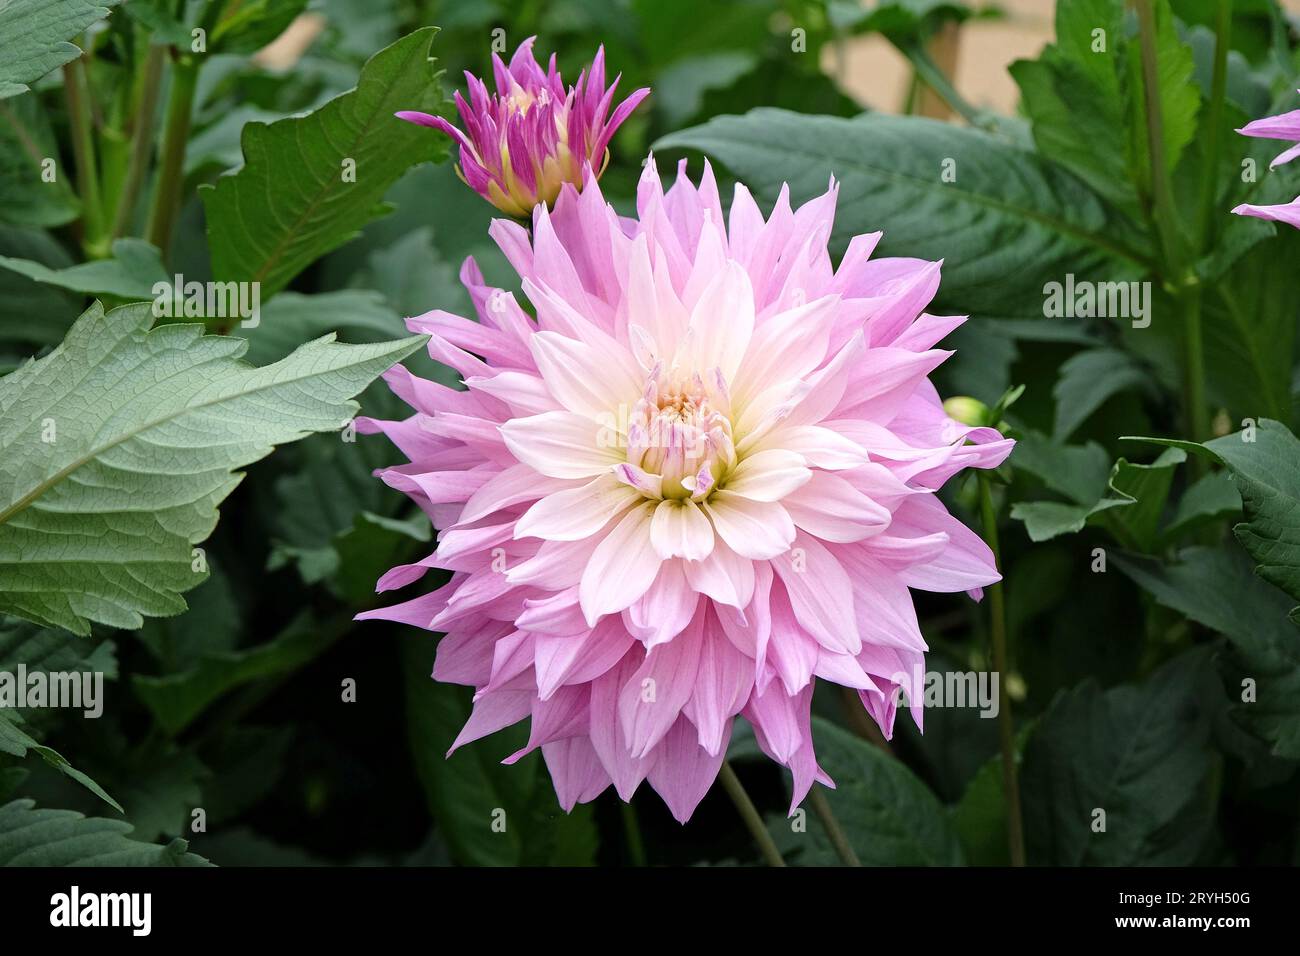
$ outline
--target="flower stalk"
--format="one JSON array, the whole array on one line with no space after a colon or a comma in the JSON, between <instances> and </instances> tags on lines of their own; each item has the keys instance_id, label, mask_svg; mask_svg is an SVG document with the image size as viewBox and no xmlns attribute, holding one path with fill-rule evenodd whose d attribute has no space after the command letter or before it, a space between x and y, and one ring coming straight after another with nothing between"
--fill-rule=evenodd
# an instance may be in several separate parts
<instances>
[{"instance_id":1,"label":"flower stalk","mask_svg":"<svg viewBox=\"0 0 1300 956\"><path fill-rule=\"evenodd\" d=\"M786 865L781 855L755 806L728 761L724 760L718 776L754 839L766 863L773 867L782 867Z\"/></svg>"},{"instance_id":2,"label":"flower stalk","mask_svg":"<svg viewBox=\"0 0 1300 956\"><path fill-rule=\"evenodd\" d=\"M1006 682L1008 671L1006 613L1003 587L1000 581L988 587L993 664L998 677L999 712L998 717L1004 803L1006 810L1009 854L1012 866L1021 867L1025 865L1025 850L1015 749L1014 728ZM993 502L991 484L987 476L981 472L978 477L984 537L1000 569L1001 564L996 511Z\"/></svg>"}]
</instances>

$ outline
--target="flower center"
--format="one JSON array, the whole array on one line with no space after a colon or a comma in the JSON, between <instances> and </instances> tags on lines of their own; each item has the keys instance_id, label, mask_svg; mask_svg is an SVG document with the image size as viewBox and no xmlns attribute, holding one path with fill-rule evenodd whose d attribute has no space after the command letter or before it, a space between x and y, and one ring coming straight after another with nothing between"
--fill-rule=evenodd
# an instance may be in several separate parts
<instances>
[{"instance_id":1,"label":"flower center","mask_svg":"<svg viewBox=\"0 0 1300 956\"><path fill-rule=\"evenodd\" d=\"M659 365L650 372L642 397L633 408L629 423L627 442L628 462L662 478L662 493L665 498L704 498L737 462L732 435L729 395L719 369L705 376L697 372L687 375L665 373Z\"/></svg>"}]
</instances>

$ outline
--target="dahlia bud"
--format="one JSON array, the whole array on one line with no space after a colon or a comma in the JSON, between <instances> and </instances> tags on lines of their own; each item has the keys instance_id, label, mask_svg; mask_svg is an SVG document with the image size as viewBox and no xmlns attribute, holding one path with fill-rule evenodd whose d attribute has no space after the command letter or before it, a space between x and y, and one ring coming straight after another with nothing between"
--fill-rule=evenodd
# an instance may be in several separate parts
<instances>
[{"instance_id":1,"label":"dahlia bud","mask_svg":"<svg viewBox=\"0 0 1300 956\"><path fill-rule=\"evenodd\" d=\"M457 173L463 181L500 210L516 218L528 218L537 204L553 204L566 181L581 191L585 168L590 167L597 179L608 162L608 144L613 134L650 91L640 88L610 112L619 77L606 90L603 46L599 49L589 70L582 72L576 84L566 90L552 54L547 71L543 71L532 54L534 36L521 43L508 68L494 52L493 59L497 93L489 94L483 81L467 72L469 103L458 91L454 97L464 131L440 117L410 110L396 113L398 118L440 130L461 145Z\"/></svg>"},{"instance_id":2,"label":"dahlia bud","mask_svg":"<svg viewBox=\"0 0 1300 956\"><path fill-rule=\"evenodd\" d=\"M943 409L948 416L963 424L971 426L984 426L988 424L989 410L985 404L974 398L967 396L955 396L943 401Z\"/></svg>"}]
</instances>

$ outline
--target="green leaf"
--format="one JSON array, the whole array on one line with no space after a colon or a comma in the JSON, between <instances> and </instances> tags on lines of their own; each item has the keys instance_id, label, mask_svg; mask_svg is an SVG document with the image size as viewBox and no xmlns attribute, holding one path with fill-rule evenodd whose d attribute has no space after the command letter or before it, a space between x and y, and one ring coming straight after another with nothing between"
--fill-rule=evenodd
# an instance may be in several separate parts
<instances>
[{"instance_id":1,"label":"green leaf","mask_svg":"<svg viewBox=\"0 0 1300 956\"><path fill-rule=\"evenodd\" d=\"M1192 653L1172 661L1141 686L1124 685L1103 691L1091 680L1059 695L1040 719L1026 746L1021 778L1028 860L1033 865L1186 865L1198 861L1214 812L1214 761L1208 743L1210 721L1206 705L1218 688L1206 689L1209 676L1202 654Z\"/></svg>"},{"instance_id":2,"label":"green leaf","mask_svg":"<svg viewBox=\"0 0 1300 956\"><path fill-rule=\"evenodd\" d=\"M98 672L106 679L116 679L118 670L112 642L79 639L58 630L40 628L28 622L0 616L0 673L17 675L21 666L27 674L44 673ZM94 779L71 765L59 752L38 742L34 735L18 725L26 725L25 715L36 713L48 717L50 710L30 711L10 710L10 704L0 704L0 751L21 759L31 752L43 758L50 766L79 783L121 813L122 808ZM82 712L73 711L79 718Z\"/></svg>"},{"instance_id":3,"label":"green leaf","mask_svg":"<svg viewBox=\"0 0 1300 956\"><path fill-rule=\"evenodd\" d=\"M218 23L213 33L212 53L253 53L277 38L306 7L308 0L247 0L229 8L229 12Z\"/></svg>"},{"instance_id":4,"label":"green leaf","mask_svg":"<svg viewBox=\"0 0 1300 956\"><path fill-rule=\"evenodd\" d=\"M0 380L0 611L85 634L91 621L127 628L139 628L144 616L174 615L186 609L181 594L207 577L202 563L191 550L216 526L218 505L241 480L234 470L266 456L275 446L314 432L340 428L356 412L351 397L422 343L420 336L378 345L340 346L328 336L306 344L282 362L256 369L239 360L247 345L239 338L205 336L200 325L169 325L153 328L149 305L126 306L105 314L97 303L80 318L59 348Z\"/></svg>"},{"instance_id":5,"label":"green leaf","mask_svg":"<svg viewBox=\"0 0 1300 956\"><path fill-rule=\"evenodd\" d=\"M1004 798L1002 760L1000 754L985 761L967 787L960 800L951 810L953 824L961 842L967 861L974 866L1008 866L1010 862L1007 826L1007 812ZM1032 724L1025 724L1017 732L1014 747L1014 760L1017 767L1022 766L1024 746L1032 730Z\"/></svg>"},{"instance_id":6,"label":"green leaf","mask_svg":"<svg viewBox=\"0 0 1300 956\"><path fill-rule=\"evenodd\" d=\"M18 273L38 282L81 293L111 296L126 300L152 300L155 296L154 286L161 281L171 290L173 279L167 275L159 251L149 243L136 238L120 238L112 243L112 259L86 262L54 270L37 261L0 256L0 267Z\"/></svg>"},{"instance_id":7,"label":"green leaf","mask_svg":"<svg viewBox=\"0 0 1300 956\"><path fill-rule=\"evenodd\" d=\"M165 846L153 845L129 839L130 825L119 821L85 817L72 811L35 808L34 801L22 799L0 806L0 866L210 866L204 858L188 852L186 840L176 839Z\"/></svg>"},{"instance_id":8,"label":"green leaf","mask_svg":"<svg viewBox=\"0 0 1300 956\"><path fill-rule=\"evenodd\" d=\"M9 0L0 7L0 100L28 91L28 85L81 55L81 50L69 41L94 23L106 17L116 0L60 0L56 4L45 0Z\"/></svg>"},{"instance_id":9,"label":"green leaf","mask_svg":"<svg viewBox=\"0 0 1300 956\"><path fill-rule=\"evenodd\" d=\"M1021 90L1023 106L1030 119L1035 143L1044 155L1073 172L1110 201L1127 210L1137 210L1137 196L1130 175L1131 151L1124 147L1127 142L1126 114L1131 107L1131 95L1119 71L1123 13L1122 0L1060 0L1056 6L1056 43L1045 48L1037 61L1015 61L1009 71ZM1103 142L1118 144L1118 148L1080 149L1080 142ZM1103 31L1106 51L1093 52L1095 30Z\"/></svg>"},{"instance_id":10,"label":"green leaf","mask_svg":"<svg viewBox=\"0 0 1300 956\"><path fill-rule=\"evenodd\" d=\"M1192 49L1182 42L1168 0L1155 0L1155 48L1165 164L1170 173L1176 168L1184 150L1196 134L1200 97L1199 89L1194 79L1195 65ZM1131 116L1132 141L1134 145L1134 167L1145 177L1144 186L1149 190L1150 157L1141 59L1135 39L1127 60L1130 72L1129 81L1134 92Z\"/></svg>"},{"instance_id":11,"label":"green leaf","mask_svg":"<svg viewBox=\"0 0 1300 956\"><path fill-rule=\"evenodd\" d=\"M123 812L122 806L91 778L71 765L64 756L52 748L42 745L19 727L17 714L0 708L0 753L6 753L21 759L25 757L29 751L41 757L52 767L85 787L119 812ZM3 839L0 835L0 847Z\"/></svg>"},{"instance_id":12,"label":"green leaf","mask_svg":"<svg viewBox=\"0 0 1300 956\"><path fill-rule=\"evenodd\" d=\"M1235 526L1233 532L1257 564L1256 574L1300 601L1300 441L1280 422L1261 418L1257 426L1201 444L1183 441L1151 438L1131 439L1167 445L1208 456L1231 469L1242 499L1246 521ZM1292 616L1300 616L1299 608Z\"/></svg>"},{"instance_id":13,"label":"green leaf","mask_svg":"<svg viewBox=\"0 0 1300 956\"><path fill-rule=\"evenodd\" d=\"M945 809L931 791L905 764L829 721L814 716L813 729L819 764L834 779L837 789L822 792L861 862L870 866L950 866L964 863L961 847ZM790 863L800 865L834 865L839 861L815 814L807 810L807 832L795 833L786 819L772 820L769 828Z\"/></svg>"},{"instance_id":14,"label":"green leaf","mask_svg":"<svg viewBox=\"0 0 1300 956\"><path fill-rule=\"evenodd\" d=\"M567 815L561 811L538 751L507 767L499 761L527 744L527 727L523 722L464 746L449 757L444 756L470 713L469 689L431 680L434 642L421 634L402 638L408 735L417 774L423 784L430 811L457 862L467 865L504 866L527 864L591 865L598 839L590 805L580 805ZM506 827L498 833L492 826L504 811Z\"/></svg>"},{"instance_id":15,"label":"green leaf","mask_svg":"<svg viewBox=\"0 0 1300 956\"><path fill-rule=\"evenodd\" d=\"M1172 540L1190 530L1220 518L1239 513L1242 509L1242 500L1230 472L1223 470L1207 474L1193 484L1183 495L1165 531L1166 538Z\"/></svg>"},{"instance_id":16,"label":"green leaf","mask_svg":"<svg viewBox=\"0 0 1300 956\"><path fill-rule=\"evenodd\" d=\"M61 340L76 317L81 302L65 291L41 284L12 271L0 269L0 299L5 307L0 310L0 343L19 343L32 346L55 346ZM64 248L47 233L43 231L0 226L0 255L36 260L56 270L72 264L72 259ZM37 349L21 347L22 359Z\"/></svg>"},{"instance_id":17,"label":"green leaf","mask_svg":"<svg viewBox=\"0 0 1300 956\"><path fill-rule=\"evenodd\" d=\"M428 51L436 28L421 29L376 54L363 68L357 87L305 116L287 118L270 124L248 123L242 134L244 166L203 191L213 268L217 279L261 282L262 299L269 299L309 264L356 235L358 230L373 218L387 188L413 164L440 159L447 153L444 138L393 117L395 110L438 111L443 99ZM354 164L355 177L348 176L347 160Z\"/></svg>"},{"instance_id":18,"label":"green leaf","mask_svg":"<svg viewBox=\"0 0 1300 956\"><path fill-rule=\"evenodd\" d=\"M1099 408L1114 395L1130 389L1150 388L1151 374L1131 354L1120 349L1106 347L1085 350L1075 354L1062 365L1060 375L1053 389L1056 406L1053 434L1055 440L1063 442Z\"/></svg>"},{"instance_id":19,"label":"green leaf","mask_svg":"<svg viewBox=\"0 0 1300 956\"><path fill-rule=\"evenodd\" d=\"M1256 683L1255 699L1234 707L1236 717L1273 746L1274 753L1291 758L1300 758L1300 633L1288 618L1289 598L1253 574L1249 560L1234 548L1192 547L1181 552L1176 563L1164 564L1149 558L1114 554L1111 561L1162 605L1226 636L1240 657L1243 675Z\"/></svg>"},{"instance_id":20,"label":"green leaf","mask_svg":"<svg viewBox=\"0 0 1300 956\"><path fill-rule=\"evenodd\" d=\"M1003 317L1013 314L1042 317L1043 283L1071 272L1080 277L1099 274L1112 281L1141 272L1137 255L1115 240L1122 228L1080 181L1040 160L1036 155L987 133L927 119L870 114L851 119L804 115L780 110L756 109L743 116L723 116L661 139L655 148L697 149L721 162L769 203L788 180L793 199L822 194L832 173L841 183L833 240L841 250L850 236L884 229L883 254L946 260L939 301L968 311ZM944 170L952 170L956 180L945 181Z\"/></svg>"},{"instance_id":21,"label":"green leaf","mask_svg":"<svg viewBox=\"0 0 1300 956\"><path fill-rule=\"evenodd\" d=\"M1011 518L1025 522L1027 533L1033 542L1042 542L1062 534L1076 533L1089 523L1102 524L1126 547L1149 551L1158 544L1160 520L1164 511L1172 481L1174 468L1186 459L1180 449L1167 449L1151 464L1134 464L1121 457L1113 466L1104 492L1094 495L1080 492L1087 486L1070 477L1068 483L1060 469L1067 464L1059 461L1045 472L1058 478L1057 485L1071 485L1075 499L1072 503L1049 501L1016 502L1011 508ZM1031 444L1031 453L1042 455L1041 449ZM1072 446L1058 446L1063 453Z\"/></svg>"},{"instance_id":22,"label":"green leaf","mask_svg":"<svg viewBox=\"0 0 1300 956\"><path fill-rule=\"evenodd\" d=\"M22 225L48 227L63 225L77 217L81 206L66 179L55 165L55 179L51 182L42 178L46 159L56 162L59 154L48 112L42 108L36 94L0 100L0 220Z\"/></svg>"},{"instance_id":23,"label":"green leaf","mask_svg":"<svg viewBox=\"0 0 1300 956\"><path fill-rule=\"evenodd\" d=\"M134 675L132 682L137 695L167 732L174 735L182 731L214 701L236 687L261 679L291 672L320 654L338 635L326 635L309 611L303 611L272 641L244 649L205 652L192 668L164 676Z\"/></svg>"}]
</instances>

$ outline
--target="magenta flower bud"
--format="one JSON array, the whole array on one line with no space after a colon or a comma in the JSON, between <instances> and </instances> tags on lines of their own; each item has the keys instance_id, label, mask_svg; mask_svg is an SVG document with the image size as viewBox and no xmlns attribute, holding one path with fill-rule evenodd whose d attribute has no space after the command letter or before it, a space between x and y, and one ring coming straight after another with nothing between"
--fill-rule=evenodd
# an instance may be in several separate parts
<instances>
[{"instance_id":1,"label":"magenta flower bud","mask_svg":"<svg viewBox=\"0 0 1300 956\"><path fill-rule=\"evenodd\" d=\"M575 85L566 89L553 55L545 72L532 55L535 36L522 42L508 67L493 53L496 94L490 94L482 80L467 72L469 102L458 92L454 95L464 131L440 117L406 110L396 114L400 119L441 130L460 145L460 162L456 170L463 181L499 209L516 218L527 218L538 204L552 205L566 182L581 190L584 184L584 169L589 166L598 179L608 161L608 145L613 134L649 92L648 87L637 90L610 112L619 78L606 89L603 45Z\"/></svg>"}]
</instances>

